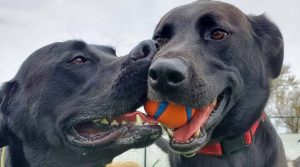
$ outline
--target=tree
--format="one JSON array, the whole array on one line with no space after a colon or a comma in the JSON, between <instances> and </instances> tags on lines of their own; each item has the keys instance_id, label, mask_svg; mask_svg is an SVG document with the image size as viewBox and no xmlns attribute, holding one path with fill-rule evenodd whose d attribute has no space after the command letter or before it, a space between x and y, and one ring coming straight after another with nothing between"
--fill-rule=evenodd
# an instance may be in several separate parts
<instances>
[{"instance_id":1,"label":"tree","mask_svg":"<svg viewBox=\"0 0 300 167\"><path fill-rule=\"evenodd\" d=\"M272 91L271 96L267 105L266 109L269 115L274 116L278 118L275 122L275 126L282 126L286 128L293 133L298 133L300 130L300 92L299 83L294 74L290 70L290 65L284 65L282 69L281 74L277 79L273 80L272 85Z\"/></svg>"}]
</instances>

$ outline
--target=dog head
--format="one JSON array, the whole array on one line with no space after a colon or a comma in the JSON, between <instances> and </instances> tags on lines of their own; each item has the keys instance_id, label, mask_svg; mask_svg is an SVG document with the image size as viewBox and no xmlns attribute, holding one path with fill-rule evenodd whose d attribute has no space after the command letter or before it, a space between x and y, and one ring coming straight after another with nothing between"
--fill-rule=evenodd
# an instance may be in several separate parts
<instances>
[{"instance_id":1,"label":"dog head","mask_svg":"<svg viewBox=\"0 0 300 167\"><path fill-rule=\"evenodd\" d=\"M263 15L259 16L248 16L232 5L214 1L199 1L178 7L167 13L161 20L155 30L153 38L162 46L156 54L150 67L148 79L148 98L160 101L166 101L198 109L198 116L194 117L184 131L172 130L170 144L175 151L186 153L193 153L213 140L220 140L233 138L243 134L261 114L269 96L269 81L280 74L283 58L283 40L280 32L276 26Z\"/></svg>"},{"instance_id":2,"label":"dog head","mask_svg":"<svg viewBox=\"0 0 300 167\"><path fill-rule=\"evenodd\" d=\"M131 51L127 56L119 57L115 56L115 50L107 46L90 45L80 41L70 41L51 44L36 51L25 61L19 71L13 79L3 85L0 94L1 103L0 132L0 146L9 145L13 165L22 167L25 161L32 166L58 166L58 164L65 166L97 166L105 164L111 161L113 157L131 148L145 146L151 143L161 135L160 127L156 125L145 125L141 122L135 125L136 113L131 112L141 105L146 97L147 75L151 60L157 48L152 40L142 42Z\"/></svg>"}]
</instances>

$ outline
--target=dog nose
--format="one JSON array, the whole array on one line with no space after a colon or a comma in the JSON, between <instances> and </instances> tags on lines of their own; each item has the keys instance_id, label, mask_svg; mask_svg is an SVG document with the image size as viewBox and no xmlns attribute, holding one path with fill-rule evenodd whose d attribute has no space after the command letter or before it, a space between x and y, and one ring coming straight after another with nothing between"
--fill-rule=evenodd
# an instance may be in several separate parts
<instances>
[{"instance_id":1,"label":"dog nose","mask_svg":"<svg viewBox=\"0 0 300 167\"><path fill-rule=\"evenodd\" d=\"M163 89L174 88L181 86L184 81L187 77L188 73L188 69L186 65L185 65L183 61L177 58L160 58L153 62L150 67L148 75L151 87L157 90L159 89Z\"/></svg>"},{"instance_id":2,"label":"dog nose","mask_svg":"<svg viewBox=\"0 0 300 167\"><path fill-rule=\"evenodd\" d=\"M141 42L130 52L131 58L134 62L135 61L139 59L145 58L149 56L152 58L153 56L159 48L159 47L158 43L152 40L145 40Z\"/></svg>"}]
</instances>

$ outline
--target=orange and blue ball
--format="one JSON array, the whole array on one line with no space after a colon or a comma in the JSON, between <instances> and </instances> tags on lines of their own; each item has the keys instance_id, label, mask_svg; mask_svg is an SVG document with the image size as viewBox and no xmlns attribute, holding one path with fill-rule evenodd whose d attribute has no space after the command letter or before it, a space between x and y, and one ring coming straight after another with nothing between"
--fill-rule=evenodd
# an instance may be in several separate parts
<instances>
[{"instance_id":1,"label":"orange and blue ball","mask_svg":"<svg viewBox=\"0 0 300 167\"><path fill-rule=\"evenodd\" d=\"M196 110L182 105L165 102L160 102L149 100L144 104L144 108L146 112L146 113L155 119L169 128L179 128L185 125L191 120L194 115L196 111Z\"/></svg>"}]
</instances>

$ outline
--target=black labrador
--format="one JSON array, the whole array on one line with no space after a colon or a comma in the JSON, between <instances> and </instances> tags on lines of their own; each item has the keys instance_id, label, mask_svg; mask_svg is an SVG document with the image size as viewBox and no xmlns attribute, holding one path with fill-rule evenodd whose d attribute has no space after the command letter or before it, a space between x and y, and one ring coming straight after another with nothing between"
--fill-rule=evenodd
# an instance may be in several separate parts
<instances>
[{"instance_id":1,"label":"black labrador","mask_svg":"<svg viewBox=\"0 0 300 167\"><path fill-rule=\"evenodd\" d=\"M174 9L167 13L160 21L155 30L153 38L161 45L161 49L157 52L150 67L148 79L148 98L180 104L198 109L196 114L188 124L178 129L167 129L170 139L169 146L176 152L182 154L170 153L171 167L283 167L287 165L281 141L272 125L263 112L270 93L270 81L280 74L283 58L283 39L278 27L263 15L257 16L247 16L237 8L229 4L215 1L198 1Z\"/></svg>"},{"instance_id":2,"label":"black labrador","mask_svg":"<svg viewBox=\"0 0 300 167\"><path fill-rule=\"evenodd\" d=\"M130 52L127 56L117 57L113 48L106 46L87 44L81 41L72 40L64 42L53 43L34 52L23 64L14 78L2 86L0 93L1 110L0 117L0 146L6 146L6 167L100 167L112 161L114 157L131 148L144 147L155 141L161 135L161 128L157 125L152 125L152 121L140 113L132 112L141 105L146 97L147 75L150 64L156 49L155 41L149 40L143 41Z\"/></svg>"}]
</instances>

